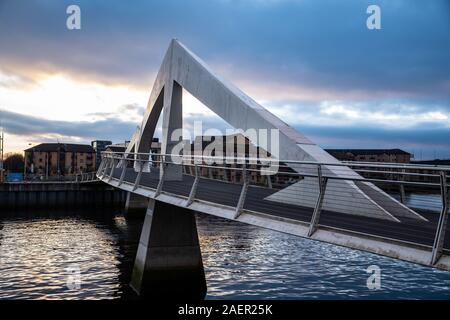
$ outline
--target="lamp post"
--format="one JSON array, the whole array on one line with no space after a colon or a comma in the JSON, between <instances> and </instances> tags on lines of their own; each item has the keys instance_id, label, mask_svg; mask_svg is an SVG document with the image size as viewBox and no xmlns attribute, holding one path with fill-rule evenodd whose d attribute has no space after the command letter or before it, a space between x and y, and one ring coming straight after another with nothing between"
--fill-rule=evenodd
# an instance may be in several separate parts
<instances>
[{"instance_id":1,"label":"lamp post","mask_svg":"<svg viewBox=\"0 0 450 320\"><path fill-rule=\"evenodd\" d=\"M30 150L31 148L30 154L26 154L28 153L25 151L24 159L25 163L24 168L24 178L27 179L28 179L28 173L30 173L30 176L33 180L34 176L34 150L33 143L28 143L29 148L27 150ZM28 169L29 167L29 171Z\"/></svg>"}]
</instances>

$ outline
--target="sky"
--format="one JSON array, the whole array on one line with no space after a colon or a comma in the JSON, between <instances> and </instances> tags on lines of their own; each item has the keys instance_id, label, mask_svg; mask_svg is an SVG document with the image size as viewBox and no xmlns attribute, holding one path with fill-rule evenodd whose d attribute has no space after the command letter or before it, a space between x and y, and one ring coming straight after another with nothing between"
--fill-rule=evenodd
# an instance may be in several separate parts
<instances>
[{"instance_id":1,"label":"sky","mask_svg":"<svg viewBox=\"0 0 450 320\"><path fill-rule=\"evenodd\" d=\"M5 148L7 152L19 151L42 142L88 143L96 138L122 142L130 138L136 126L140 124L157 71L171 39L176 38L198 55L218 74L233 83L273 113L324 148L401 148L414 154L415 159L450 158L450 0L371 1L357 0L208 0L122 1L0 0L0 125L5 131ZM227 126L186 92L183 100L186 124L201 118L208 126ZM373 3L381 8L381 30L369 30L366 25L367 7ZM74 3L81 8L81 30L68 30L66 8Z\"/></svg>"}]
</instances>

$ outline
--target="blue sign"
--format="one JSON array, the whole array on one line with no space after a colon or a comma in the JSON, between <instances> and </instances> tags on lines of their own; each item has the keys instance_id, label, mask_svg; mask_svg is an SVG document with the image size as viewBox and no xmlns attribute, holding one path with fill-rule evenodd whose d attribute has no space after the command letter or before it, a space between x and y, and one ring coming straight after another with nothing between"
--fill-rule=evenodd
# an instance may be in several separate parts
<instances>
[{"instance_id":1,"label":"blue sign","mask_svg":"<svg viewBox=\"0 0 450 320\"><path fill-rule=\"evenodd\" d=\"M24 180L23 177L23 173L8 173L6 176L6 181L9 182L20 182Z\"/></svg>"}]
</instances>

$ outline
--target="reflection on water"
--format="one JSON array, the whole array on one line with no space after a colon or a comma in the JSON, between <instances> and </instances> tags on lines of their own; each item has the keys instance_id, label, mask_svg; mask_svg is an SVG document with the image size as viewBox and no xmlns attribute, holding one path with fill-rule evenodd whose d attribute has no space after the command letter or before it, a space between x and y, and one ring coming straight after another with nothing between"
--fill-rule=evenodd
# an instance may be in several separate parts
<instances>
[{"instance_id":1,"label":"reflection on water","mask_svg":"<svg viewBox=\"0 0 450 320\"><path fill-rule=\"evenodd\" d=\"M208 299L284 299L409 298L450 298L450 273L440 271L370 254L304 239L205 215L198 215L198 226L208 286ZM73 213L23 215L2 213L0 220L0 299L102 299L133 298L128 287L131 269L137 246L142 220L138 218L126 218L121 214ZM376 292L366 288L366 267L376 264L382 269L382 288ZM74 265L80 266L81 289L71 289L67 287L68 272L67 268Z\"/></svg>"},{"instance_id":2,"label":"reflection on water","mask_svg":"<svg viewBox=\"0 0 450 320\"><path fill-rule=\"evenodd\" d=\"M124 289L125 278L129 278L129 272L135 251L135 244L141 223L140 219L132 222L130 227L128 221L120 215L95 216L91 218L87 215L45 214L40 217L29 218L25 216L13 218L4 218L0 220L0 298L5 299L108 299L122 297ZM80 290L70 284L72 273L70 272L74 267L79 269Z\"/></svg>"},{"instance_id":3,"label":"reflection on water","mask_svg":"<svg viewBox=\"0 0 450 320\"><path fill-rule=\"evenodd\" d=\"M202 216L198 221L208 285L208 299L355 299L359 298L372 299L450 299L450 273L376 255L284 234L256 227L241 224L208 216ZM382 271L381 289L374 291L367 288L366 283L368 275L365 270L371 265L378 265Z\"/></svg>"}]
</instances>

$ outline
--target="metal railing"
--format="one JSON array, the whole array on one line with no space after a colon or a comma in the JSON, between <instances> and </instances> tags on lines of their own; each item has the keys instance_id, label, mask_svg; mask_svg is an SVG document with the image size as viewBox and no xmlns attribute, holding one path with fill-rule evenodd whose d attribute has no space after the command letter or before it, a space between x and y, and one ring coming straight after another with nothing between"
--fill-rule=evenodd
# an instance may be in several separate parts
<instances>
[{"instance_id":1,"label":"metal railing","mask_svg":"<svg viewBox=\"0 0 450 320\"><path fill-rule=\"evenodd\" d=\"M322 221L321 214L332 201L334 208L344 208L356 212L369 212L374 209L365 203L355 194L354 199L349 199L348 194L353 184L362 189L367 188L367 183L373 184L409 208L420 210L421 215L426 215L426 219L419 219L415 222L403 217L394 217L404 222L404 230L399 227L387 224L387 228L398 229L397 233L387 230L377 230L374 222L367 220L367 228L374 226L370 232L381 237L390 237L382 234L389 232L395 235L395 240L416 244L431 249L431 264L435 265L444 251L444 242L449 206L449 190L450 167L429 165L421 165L390 163L352 162L323 163L311 161L298 161L243 157L208 157L202 156L112 152L103 152L101 164L96 175L105 182L116 180L118 186L126 183L131 185L133 191L139 188L155 190L155 198L163 193L184 197L188 206L197 201L218 201L218 204L233 208L235 220L245 211L270 214L278 209L256 197L256 190L273 190L269 192L259 191L268 197L279 190L283 190L283 202L295 205L301 196L303 203L310 203L309 208L296 211L300 220L309 224L308 237L312 236L320 226L333 227ZM188 177L185 184L176 184L170 176L173 172L183 173L183 177ZM334 227L342 229L350 228L351 222L344 218L339 218L339 222L334 222ZM382 207L388 212L398 206L397 202L388 200ZM221 185L215 189L206 181L217 181L234 186ZM288 188L301 180L303 188L300 195L296 187ZM203 186L204 194L199 194L199 188ZM332 217L332 212L324 215Z\"/></svg>"}]
</instances>

